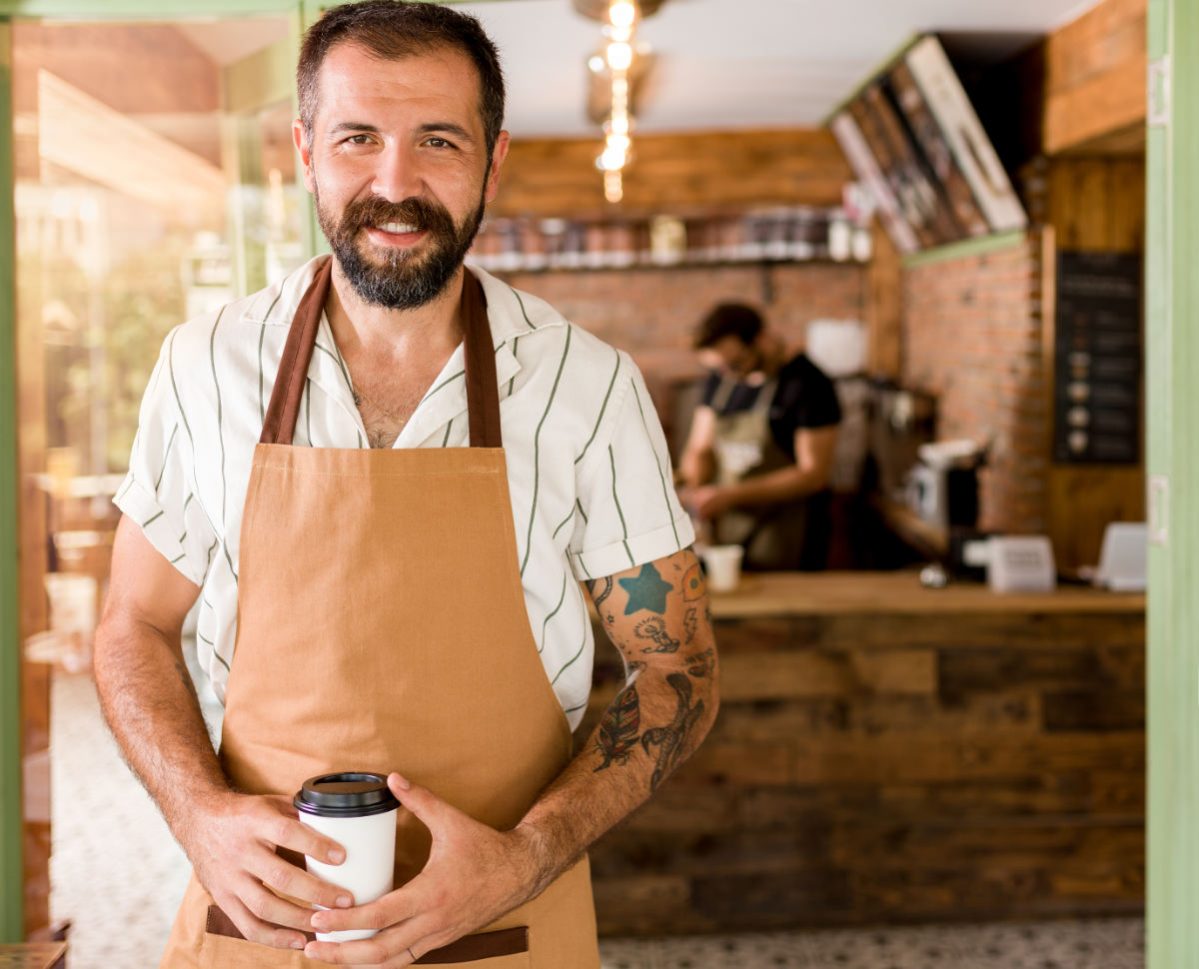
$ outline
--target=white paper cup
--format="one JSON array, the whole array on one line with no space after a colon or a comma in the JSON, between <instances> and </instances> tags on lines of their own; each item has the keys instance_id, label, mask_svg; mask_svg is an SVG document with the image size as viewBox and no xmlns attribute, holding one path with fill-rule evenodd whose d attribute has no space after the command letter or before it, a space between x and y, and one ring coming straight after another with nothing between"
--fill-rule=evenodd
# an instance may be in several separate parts
<instances>
[{"instance_id":1,"label":"white paper cup","mask_svg":"<svg viewBox=\"0 0 1199 969\"><path fill-rule=\"evenodd\" d=\"M395 854L396 814L399 803L392 794L383 775L363 772L346 772L316 776L306 781L293 800L301 821L340 844L347 854L342 865L330 865L306 856L306 869L322 880L350 891L357 906L373 901L392 890ZM316 933L317 940L341 942L370 938L377 933L371 928Z\"/></svg>"},{"instance_id":2,"label":"white paper cup","mask_svg":"<svg viewBox=\"0 0 1199 969\"><path fill-rule=\"evenodd\" d=\"M736 589L740 581L741 567L744 550L740 545L714 545L703 549L701 554L706 568L708 587L715 592L728 592Z\"/></svg>"}]
</instances>

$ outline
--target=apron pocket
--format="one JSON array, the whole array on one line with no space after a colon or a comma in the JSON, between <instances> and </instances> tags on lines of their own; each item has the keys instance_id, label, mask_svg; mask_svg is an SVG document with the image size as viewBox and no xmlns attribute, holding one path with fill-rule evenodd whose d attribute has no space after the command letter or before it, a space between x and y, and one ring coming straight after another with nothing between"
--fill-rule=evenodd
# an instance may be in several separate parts
<instances>
[{"instance_id":1,"label":"apron pocket","mask_svg":"<svg viewBox=\"0 0 1199 969\"><path fill-rule=\"evenodd\" d=\"M205 932L201 946L199 960L200 969L298 969L313 965L299 950L281 949L247 941L226 914L215 904L208 907L206 917Z\"/></svg>"},{"instance_id":2,"label":"apron pocket","mask_svg":"<svg viewBox=\"0 0 1199 969\"><path fill-rule=\"evenodd\" d=\"M199 969L302 969L316 964L306 959L301 951L276 948L238 938L206 933L202 942L199 957Z\"/></svg>"},{"instance_id":3,"label":"apron pocket","mask_svg":"<svg viewBox=\"0 0 1199 969\"><path fill-rule=\"evenodd\" d=\"M526 969L530 965L528 953L528 928L524 926L470 935L439 949L430 951L417 960L415 965L439 965L447 967L474 967L478 969Z\"/></svg>"}]
</instances>

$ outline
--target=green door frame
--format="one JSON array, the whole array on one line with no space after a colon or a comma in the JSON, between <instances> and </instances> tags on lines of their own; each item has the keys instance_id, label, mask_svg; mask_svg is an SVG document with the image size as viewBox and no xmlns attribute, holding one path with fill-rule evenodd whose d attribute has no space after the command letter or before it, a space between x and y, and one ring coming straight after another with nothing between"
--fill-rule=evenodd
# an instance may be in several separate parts
<instances>
[{"instance_id":1,"label":"green door frame","mask_svg":"<svg viewBox=\"0 0 1199 969\"><path fill-rule=\"evenodd\" d=\"M11 22L15 19L125 20L158 21L187 18L286 15L293 17L291 36L297 45L306 7L315 5L308 0L235 0L0 0L0 944L20 942L24 933L21 681L20 603L18 532L18 416L17 411L14 178L13 146Z\"/></svg>"},{"instance_id":2,"label":"green door frame","mask_svg":"<svg viewBox=\"0 0 1199 969\"><path fill-rule=\"evenodd\" d=\"M1199 422L1199 283L1199 33L1199 5L1192 0L1151 0L1149 10L1150 108L1147 163L1147 427L1150 522L1147 684L1148 732L1147 959L1148 969L1174 969L1199 965L1199 929L1193 909L1199 886L1199 788L1199 604L1194 583L1199 572L1199 510L1193 500L1199 486L1199 451L1194 434Z\"/></svg>"}]
</instances>

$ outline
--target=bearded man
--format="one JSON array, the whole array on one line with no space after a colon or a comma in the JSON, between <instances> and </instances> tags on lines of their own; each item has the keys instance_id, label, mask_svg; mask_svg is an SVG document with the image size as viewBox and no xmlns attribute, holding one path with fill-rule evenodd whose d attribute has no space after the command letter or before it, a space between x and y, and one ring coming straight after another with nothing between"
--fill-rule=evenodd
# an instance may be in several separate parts
<instances>
[{"instance_id":1,"label":"bearded man","mask_svg":"<svg viewBox=\"0 0 1199 969\"><path fill-rule=\"evenodd\" d=\"M586 847L643 802L699 744L717 713L716 656L691 528L673 493L667 446L641 376L629 357L573 326L547 304L463 263L507 156L503 79L495 48L474 19L437 4L376 1L333 7L306 35L297 72L300 110L293 135L332 255L317 257L278 283L170 332L146 392L129 474L116 499L123 513L94 664L105 715L132 766L159 806L195 868L161 965L171 969L434 963L599 969ZM394 891L364 900L305 871L301 855L338 865L344 848L300 822L289 798L308 777L344 770L382 773L399 802ZM571 737L589 703L593 648L587 593L628 666L628 683L576 750ZM181 625L196 601L198 656L225 708L220 752L213 751L181 653ZM317 942L313 931L376 930L371 939Z\"/></svg>"}]
</instances>

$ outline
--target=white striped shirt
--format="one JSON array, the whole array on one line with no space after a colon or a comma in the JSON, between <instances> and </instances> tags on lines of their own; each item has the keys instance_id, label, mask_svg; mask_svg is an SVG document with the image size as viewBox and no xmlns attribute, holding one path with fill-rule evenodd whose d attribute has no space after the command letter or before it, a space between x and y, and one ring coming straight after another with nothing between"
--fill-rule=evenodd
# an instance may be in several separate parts
<instances>
[{"instance_id":1,"label":"white striped shirt","mask_svg":"<svg viewBox=\"0 0 1199 969\"><path fill-rule=\"evenodd\" d=\"M568 322L549 305L473 268L483 285L496 355L503 437L524 594L531 628L548 676L573 728L581 720L590 691L594 643L580 581L609 575L676 552L694 540L691 524L674 495L667 445L640 372L628 356ZM114 500L162 555L202 590L197 629L198 656L222 702L235 644L239 534L252 459L292 317L323 255L306 264L278 284L176 328L167 337L144 397L128 474ZM295 445L337 448L366 447L366 433L354 401L349 375L325 317L320 325L294 438ZM394 447L466 447L469 442L462 345L458 346L399 436Z\"/></svg>"}]
</instances>

